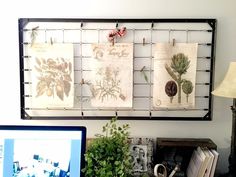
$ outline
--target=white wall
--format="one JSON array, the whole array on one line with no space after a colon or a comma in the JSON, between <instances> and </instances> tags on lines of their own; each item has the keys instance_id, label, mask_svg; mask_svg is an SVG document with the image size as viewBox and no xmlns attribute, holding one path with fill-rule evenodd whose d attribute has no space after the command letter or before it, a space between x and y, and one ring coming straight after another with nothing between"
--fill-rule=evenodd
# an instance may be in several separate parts
<instances>
[{"instance_id":1,"label":"white wall","mask_svg":"<svg viewBox=\"0 0 236 177\"><path fill-rule=\"evenodd\" d=\"M21 17L29 18L33 17L80 18L88 17L95 18L215 18L218 20L216 54L216 74L215 85L218 85L223 78L230 61L236 61L235 38L236 40L236 14L235 10L236 4L236 0L144 0L121 0L117 1L107 0L68 0L64 1L44 0L37 1L27 0L8 0L0 2L0 13L1 17L0 38L1 49L0 56L1 60L0 71L0 97L1 101L0 114L0 124L31 124L64 125L85 125L88 129L88 136L92 136L96 133L100 133L101 127L106 121L26 121L20 120L20 114L19 67L18 44L18 28L17 20ZM223 172L227 170L227 160L229 152L231 128L231 112L229 106L232 104L230 99L218 98L214 98L214 114L213 121L206 122L196 121L125 121L131 125L131 136L138 136L161 137L209 137L216 143L221 154L218 170Z\"/></svg>"}]
</instances>

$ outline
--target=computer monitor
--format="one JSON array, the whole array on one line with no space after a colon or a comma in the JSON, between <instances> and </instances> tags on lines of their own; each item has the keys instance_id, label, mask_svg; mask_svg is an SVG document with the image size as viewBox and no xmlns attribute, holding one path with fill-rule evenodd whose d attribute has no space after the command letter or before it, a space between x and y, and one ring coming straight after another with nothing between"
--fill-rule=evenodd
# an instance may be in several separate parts
<instances>
[{"instance_id":1,"label":"computer monitor","mask_svg":"<svg viewBox=\"0 0 236 177\"><path fill-rule=\"evenodd\" d=\"M18 126L6 125L4 126L0 126L0 176L5 177L83 177L81 170L84 166L84 157L86 142L86 128L79 126Z\"/></svg>"}]
</instances>

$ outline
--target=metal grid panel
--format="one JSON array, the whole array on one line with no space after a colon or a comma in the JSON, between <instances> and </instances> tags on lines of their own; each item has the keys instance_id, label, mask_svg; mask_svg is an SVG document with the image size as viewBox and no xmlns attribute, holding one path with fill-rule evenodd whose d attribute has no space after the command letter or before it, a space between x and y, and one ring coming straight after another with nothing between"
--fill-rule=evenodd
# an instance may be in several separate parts
<instances>
[{"instance_id":1,"label":"metal grid panel","mask_svg":"<svg viewBox=\"0 0 236 177\"><path fill-rule=\"evenodd\" d=\"M212 103L211 94L213 79L215 33L216 19L19 19L19 37L20 59L21 93L21 119L106 119L118 115L120 119L143 120L211 120L211 115ZM117 42L133 43L134 47L134 56L133 63L134 67L133 74L133 105L132 109L113 108L95 108L91 106L89 98L88 88L80 84L82 79L87 80L90 71L89 64L91 61L90 44L95 43L102 43L107 42L107 32L119 26L125 26L127 29L127 36ZM74 87L75 91L74 108L36 108L31 106L31 81L30 77L31 73L30 62L31 58L28 54L27 50L31 43L30 36L33 28L38 27L37 34L36 43L49 43L53 40L54 43L74 43L74 66L75 80ZM171 109L155 108L152 106L153 73L154 45L158 42L173 42L173 38L177 42L198 43L198 51L195 100L196 107L192 109ZM144 70L150 80L146 82L140 71L145 66Z\"/></svg>"}]
</instances>

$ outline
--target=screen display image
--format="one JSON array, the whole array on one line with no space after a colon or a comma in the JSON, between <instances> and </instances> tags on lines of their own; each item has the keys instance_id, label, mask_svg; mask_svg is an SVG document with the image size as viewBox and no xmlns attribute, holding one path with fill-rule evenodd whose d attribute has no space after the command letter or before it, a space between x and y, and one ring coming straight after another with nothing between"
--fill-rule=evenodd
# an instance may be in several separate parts
<instances>
[{"instance_id":1,"label":"screen display image","mask_svg":"<svg viewBox=\"0 0 236 177\"><path fill-rule=\"evenodd\" d=\"M82 177L81 170L84 166L84 159L86 136L86 128L82 127L50 127L20 126L16 126L12 127L6 126L0 126L0 176L9 177Z\"/></svg>"}]
</instances>

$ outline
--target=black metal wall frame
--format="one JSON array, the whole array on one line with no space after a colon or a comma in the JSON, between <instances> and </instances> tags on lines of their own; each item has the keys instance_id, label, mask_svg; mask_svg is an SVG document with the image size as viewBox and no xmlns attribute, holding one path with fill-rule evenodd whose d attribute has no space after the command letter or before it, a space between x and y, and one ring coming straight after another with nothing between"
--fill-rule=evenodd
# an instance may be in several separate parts
<instances>
[{"instance_id":1,"label":"black metal wall frame","mask_svg":"<svg viewBox=\"0 0 236 177\"><path fill-rule=\"evenodd\" d=\"M86 120L103 119L109 119L112 117L116 116L120 119L127 120L183 120L194 121L198 120L205 121L212 119L212 99L211 92L213 88L214 61L215 59L215 47L216 25L216 19L193 19L189 18L183 19L130 19L99 19L65 18L20 18L18 21L19 43L20 80L20 103L21 119L44 119L57 120L62 119L64 120L73 119L77 120L82 119ZM25 56L24 45L28 45L24 41L24 36L25 26L31 22L46 22L50 23L59 22L65 23L69 22L76 23L80 23L81 29L85 23L112 23L116 24L116 28L120 23L150 23L150 28L153 28L154 25L160 23L192 23L190 24L201 23L208 24L212 29L205 31L211 33L211 43L203 44L211 47L210 56L203 57L204 59L211 60L210 65L210 69L203 71L209 73L209 83L201 83L209 86L209 94L202 97L208 99L208 107L203 109L206 113L203 117L180 116L177 117L173 116L152 116L152 110L150 111L148 116L121 116L118 114L116 109L114 110L115 114L110 116L90 116L84 115L83 110L78 111L80 116L62 116L58 115L50 116L30 116L27 112L30 108L25 107L25 99L31 96L25 93L25 85L29 84L24 78L25 73L27 70L24 65L24 59L28 57ZM178 111L187 111L182 109Z\"/></svg>"}]
</instances>

